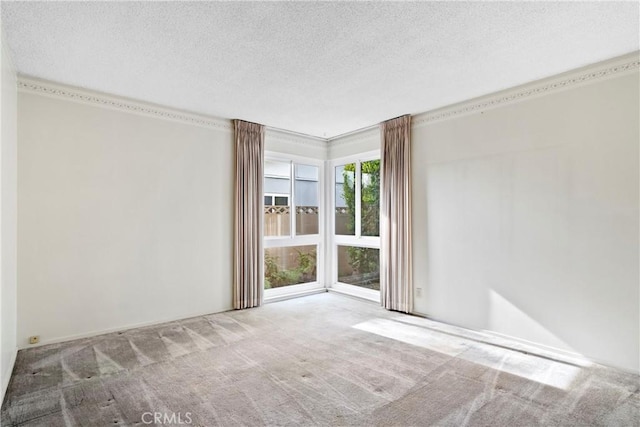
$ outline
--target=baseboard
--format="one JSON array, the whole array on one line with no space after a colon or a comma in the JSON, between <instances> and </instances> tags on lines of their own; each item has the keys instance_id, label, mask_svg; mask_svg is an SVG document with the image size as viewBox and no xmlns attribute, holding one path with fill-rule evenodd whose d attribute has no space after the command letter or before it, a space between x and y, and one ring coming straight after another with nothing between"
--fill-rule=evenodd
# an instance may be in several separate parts
<instances>
[{"instance_id":1,"label":"baseboard","mask_svg":"<svg viewBox=\"0 0 640 427\"><path fill-rule=\"evenodd\" d=\"M566 357L586 361L591 363L613 368L628 373L637 375L640 374L640 370L635 370L613 364L608 361L567 350L541 344L516 337L499 333L494 331L486 330L482 330L482 332L493 335L497 337L510 340L545 351Z\"/></svg>"},{"instance_id":2,"label":"baseboard","mask_svg":"<svg viewBox=\"0 0 640 427\"><path fill-rule=\"evenodd\" d=\"M412 312L413 315L437 322L448 327L452 327L471 334L478 334L479 336L466 338L492 345L504 345L498 340L505 340L509 341L513 344L521 345L510 347L513 351L523 351L528 353L541 355L545 353L551 353L558 356L559 359L574 359L578 361L591 362L593 361L580 354L564 349L553 347L539 343L530 341L524 339L490 330L471 328L442 320L432 316L417 312Z\"/></svg>"},{"instance_id":3,"label":"baseboard","mask_svg":"<svg viewBox=\"0 0 640 427\"><path fill-rule=\"evenodd\" d=\"M524 345L527 349L513 347L513 351L525 351L534 354L552 353L558 356L559 360L570 358L613 368L636 375L640 374L640 370L635 370L615 365L608 361L553 347L488 330L476 330L447 322L419 312L414 312L413 315L474 333L486 334L497 339L506 339ZM18 351L24 349L65 342L143 327L151 326L208 315L232 311L228 309L213 313L209 312L191 315L184 317L176 317L134 324L118 327L44 340L37 344L31 345L27 344L18 346L13 352L9 371L7 376L3 376L0 393L0 402L2 402L11 378ZM264 302L269 303L325 292L332 292L370 302L376 302L369 299L333 288L319 288L270 298ZM492 340L482 341L490 345L496 345Z\"/></svg>"},{"instance_id":4,"label":"baseboard","mask_svg":"<svg viewBox=\"0 0 640 427\"><path fill-rule=\"evenodd\" d=\"M517 345L508 348L514 351L528 353L542 357L551 358L560 361L586 366L591 364L595 364L616 369L628 373L637 375L640 374L640 370L635 370L620 366L604 360L572 351L550 346L490 330L478 330L450 323L422 313L414 312L413 315L437 322L448 326L457 328L475 334L481 334L486 335L488 339L469 338L487 344L492 345L505 346L498 340L507 340Z\"/></svg>"},{"instance_id":5,"label":"baseboard","mask_svg":"<svg viewBox=\"0 0 640 427\"><path fill-rule=\"evenodd\" d=\"M481 330L480 332L488 334L498 338L505 339L516 342L522 344L526 346L530 346L541 350L550 352L554 353L571 358L581 359L588 360L582 355L576 352L565 349L550 346L532 341L509 335L490 330Z\"/></svg>"},{"instance_id":6,"label":"baseboard","mask_svg":"<svg viewBox=\"0 0 640 427\"><path fill-rule=\"evenodd\" d=\"M39 347L47 345L60 343L107 334L117 332L144 327L152 326L170 322L185 320L192 318L231 311L234 309L230 308L217 312L211 312L197 313L192 315L176 317L172 317L163 319L127 325L119 327L110 328L82 333L42 340L37 344L29 344L25 343L18 345L18 350ZM326 287L317 289L305 291L269 298L265 303L269 303L297 297L309 295L317 293L326 292Z\"/></svg>"},{"instance_id":7,"label":"baseboard","mask_svg":"<svg viewBox=\"0 0 640 427\"><path fill-rule=\"evenodd\" d=\"M231 311L234 309L230 308L217 312L211 312L197 313L192 315L168 318L116 327L65 336L42 340L37 344L33 344L23 343L18 346L18 350L38 347L92 337L117 332L144 327L152 326L170 322L185 320L192 318ZM269 303L297 297L309 295L317 293L326 292L326 288L314 289L270 298L264 302Z\"/></svg>"},{"instance_id":8,"label":"baseboard","mask_svg":"<svg viewBox=\"0 0 640 427\"><path fill-rule=\"evenodd\" d=\"M71 335L43 340L37 344L22 344L18 346L19 350L38 347L47 345L60 343L112 333L117 332L144 327L152 326L161 324L189 319L202 316L232 311L232 308L231 308L217 312L210 312L198 313L186 316L174 317L151 321L127 325L119 327L109 328L101 330Z\"/></svg>"},{"instance_id":9,"label":"baseboard","mask_svg":"<svg viewBox=\"0 0 640 427\"><path fill-rule=\"evenodd\" d=\"M4 402L4 398L11 379L17 356L18 349L16 347L12 353L12 357L10 362L8 371L2 377L2 381L0 393L0 405Z\"/></svg>"}]
</instances>

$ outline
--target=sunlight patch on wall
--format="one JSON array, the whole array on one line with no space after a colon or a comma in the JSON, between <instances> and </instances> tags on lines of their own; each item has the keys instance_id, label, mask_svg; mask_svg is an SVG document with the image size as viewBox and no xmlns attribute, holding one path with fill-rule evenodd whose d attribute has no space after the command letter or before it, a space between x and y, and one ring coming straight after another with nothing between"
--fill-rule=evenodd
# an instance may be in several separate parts
<instances>
[{"instance_id":1,"label":"sunlight patch on wall","mask_svg":"<svg viewBox=\"0 0 640 427\"><path fill-rule=\"evenodd\" d=\"M571 347L538 322L495 291L491 290L489 296L489 314L488 329L495 332L509 336L523 338L534 343L538 343L555 348L572 351Z\"/></svg>"}]
</instances>

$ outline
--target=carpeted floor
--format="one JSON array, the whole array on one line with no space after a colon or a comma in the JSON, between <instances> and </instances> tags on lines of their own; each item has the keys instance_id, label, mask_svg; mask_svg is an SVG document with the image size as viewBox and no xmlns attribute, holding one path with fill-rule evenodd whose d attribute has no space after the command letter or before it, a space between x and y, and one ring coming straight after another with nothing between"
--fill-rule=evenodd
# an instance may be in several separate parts
<instances>
[{"instance_id":1,"label":"carpeted floor","mask_svg":"<svg viewBox=\"0 0 640 427\"><path fill-rule=\"evenodd\" d=\"M2 425L74 426L139 425L168 423L204 426L268 425L423 426L476 426L591 425L640 426L639 376L573 360L559 361L547 354L536 356L507 348L523 346L500 339L487 344L491 337L419 318L386 311L374 304L334 294L326 293L266 305L257 309L223 313L20 351L2 410Z\"/></svg>"}]
</instances>

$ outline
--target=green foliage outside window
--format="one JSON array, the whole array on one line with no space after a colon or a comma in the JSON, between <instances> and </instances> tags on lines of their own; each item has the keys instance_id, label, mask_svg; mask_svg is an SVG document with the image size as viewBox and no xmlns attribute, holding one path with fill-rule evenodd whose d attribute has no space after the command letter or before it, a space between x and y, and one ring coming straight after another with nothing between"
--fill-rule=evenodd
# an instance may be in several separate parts
<instances>
[{"instance_id":1,"label":"green foliage outside window","mask_svg":"<svg viewBox=\"0 0 640 427\"><path fill-rule=\"evenodd\" d=\"M265 251L265 279L264 288L266 289L286 286L295 284L312 282L316 280L316 255L315 250L312 252L304 252L296 249L297 255L297 267L293 269L282 269L278 262L278 257L272 255Z\"/></svg>"},{"instance_id":2,"label":"green foliage outside window","mask_svg":"<svg viewBox=\"0 0 640 427\"><path fill-rule=\"evenodd\" d=\"M362 181L361 194L361 236L379 236L380 182L380 160L361 162ZM316 251L307 252L297 250L297 267L290 269L281 269L278 258L265 251L265 289L273 288L316 281ZM355 275L365 275L379 272L379 256L378 251L357 247L348 247L349 264ZM348 214L346 226L350 236L355 234L356 229L355 216L356 212L355 185L354 181L356 165L352 163L344 166L343 175L343 196Z\"/></svg>"},{"instance_id":3,"label":"green foliage outside window","mask_svg":"<svg viewBox=\"0 0 640 427\"><path fill-rule=\"evenodd\" d=\"M380 184L380 160L361 162L361 171L363 179L363 184L361 188L361 236L379 236ZM362 274L378 272L379 268L379 256L377 252L358 247L349 247L347 250L354 273ZM355 216L356 202L354 189L355 163L344 165L343 178L343 197L345 201L348 213L347 229L351 235L355 235ZM364 183L364 176L368 177L369 182Z\"/></svg>"}]
</instances>

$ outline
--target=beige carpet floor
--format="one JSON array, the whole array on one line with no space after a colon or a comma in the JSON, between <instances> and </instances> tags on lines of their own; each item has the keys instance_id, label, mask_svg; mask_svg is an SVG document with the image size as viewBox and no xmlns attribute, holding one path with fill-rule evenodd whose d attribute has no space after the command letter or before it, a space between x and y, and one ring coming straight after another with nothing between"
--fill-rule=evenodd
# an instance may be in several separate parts
<instances>
[{"instance_id":1,"label":"beige carpet floor","mask_svg":"<svg viewBox=\"0 0 640 427\"><path fill-rule=\"evenodd\" d=\"M184 423L199 426L277 425L412 426L525 426L542 425L587 426L593 425L640 426L639 376L550 354L528 355L522 345L415 317L386 311L372 303L327 293L264 305L257 309L222 313L20 351L1 413L2 426L58 426L159 425L163 422Z\"/></svg>"}]
</instances>

